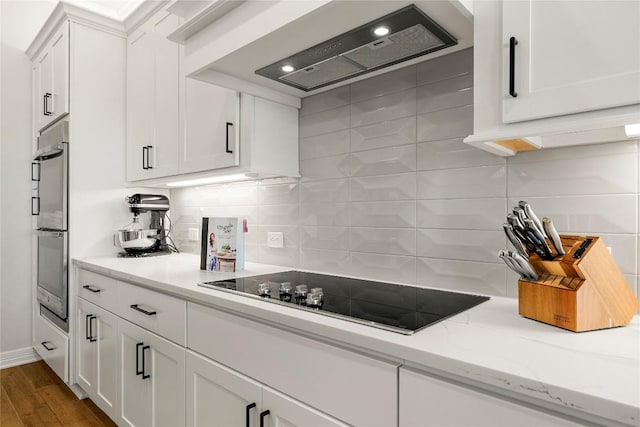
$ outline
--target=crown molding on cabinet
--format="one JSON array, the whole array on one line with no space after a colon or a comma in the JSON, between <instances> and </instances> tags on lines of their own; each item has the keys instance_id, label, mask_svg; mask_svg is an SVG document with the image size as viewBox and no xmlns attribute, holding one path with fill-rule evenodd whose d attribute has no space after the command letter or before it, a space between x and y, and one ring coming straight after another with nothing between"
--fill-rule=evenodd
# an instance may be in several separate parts
<instances>
[{"instance_id":1,"label":"crown molding on cabinet","mask_svg":"<svg viewBox=\"0 0 640 427\"><path fill-rule=\"evenodd\" d=\"M150 18L157 11L170 2L169 0L149 0L144 2L130 14L124 21L124 28L127 34L129 34Z\"/></svg>"},{"instance_id":2,"label":"crown molding on cabinet","mask_svg":"<svg viewBox=\"0 0 640 427\"><path fill-rule=\"evenodd\" d=\"M35 59L45 45L45 43L52 35L63 21L67 19L74 22L86 25L99 30L123 37L126 37L124 24L116 19L95 13L70 3L63 1L59 2L43 26L25 52L31 60Z\"/></svg>"}]
</instances>

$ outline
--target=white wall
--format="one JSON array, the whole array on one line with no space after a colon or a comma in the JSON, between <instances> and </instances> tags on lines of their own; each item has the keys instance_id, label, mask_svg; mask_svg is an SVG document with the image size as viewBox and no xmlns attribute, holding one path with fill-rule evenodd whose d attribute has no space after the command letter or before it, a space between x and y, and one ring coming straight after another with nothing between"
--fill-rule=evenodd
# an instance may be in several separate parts
<instances>
[{"instance_id":1,"label":"white wall","mask_svg":"<svg viewBox=\"0 0 640 427\"><path fill-rule=\"evenodd\" d=\"M31 227L30 202L31 184L29 180L32 149L31 124L31 68L29 59L24 52L55 6L55 1L19 1L1 0L0 5L0 38L1 42L0 59L0 129L0 195L0 354L31 346Z\"/></svg>"}]
</instances>

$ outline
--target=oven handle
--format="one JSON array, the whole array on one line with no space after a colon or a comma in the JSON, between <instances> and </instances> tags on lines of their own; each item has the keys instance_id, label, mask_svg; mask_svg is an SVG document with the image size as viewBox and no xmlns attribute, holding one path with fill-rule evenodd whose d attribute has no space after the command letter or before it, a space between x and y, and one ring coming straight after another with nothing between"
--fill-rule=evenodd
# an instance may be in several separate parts
<instances>
[{"instance_id":1,"label":"oven handle","mask_svg":"<svg viewBox=\"0 0 640 427\"><path fill-rule=\"evenodd\" d=\"M64 153L66 147L66 143L57 143L42 148L35 153L33 160L40 160L38 161L46 160L52 158L58 157Z\"/></svg>"}]
</instances>

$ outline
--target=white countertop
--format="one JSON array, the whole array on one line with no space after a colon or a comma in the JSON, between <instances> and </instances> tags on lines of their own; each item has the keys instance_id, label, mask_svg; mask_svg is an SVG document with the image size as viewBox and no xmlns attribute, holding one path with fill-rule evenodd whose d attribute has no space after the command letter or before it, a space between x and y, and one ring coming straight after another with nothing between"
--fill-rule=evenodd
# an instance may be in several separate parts
<instances>
[{"instance_id":1,"label":"white countertop","mask_svg":"<svg viewBox=\"0 0 640 427\"><path fill-rule=\"evenodd\" d=\"M234 273L224 273L199 270L199 256L184 254L173 254L168 256L145 258L126 258L104 257L74 259L76 266L109 276L254 318L264 322L320 337L335 343L358 349L414 367L456 378L472 384L548 407L571 413L575 410L634 426L640 425L640 319L637 315L627 327L581 333L575 333L518 316L518 300L496 297L471 309L408 336L309 312L198 286L198 282L284 271L292 268L247 263L245 270Z\"/></svg>"}]
</instances>

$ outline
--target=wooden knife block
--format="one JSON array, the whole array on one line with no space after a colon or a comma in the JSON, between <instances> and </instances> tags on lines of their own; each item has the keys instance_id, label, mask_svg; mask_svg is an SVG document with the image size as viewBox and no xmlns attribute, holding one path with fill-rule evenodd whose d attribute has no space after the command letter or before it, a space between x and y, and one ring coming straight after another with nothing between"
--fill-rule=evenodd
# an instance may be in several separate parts
<instances>
[{"instance_id":1,"label":"wooden knife block","mask_svg":"<svg viewBox=\"0 0 640 427\"><path fill-rule=\"evenodd\" d=\"M573 236L565 235L560 237L566 254L547 261L532 253L529 261L540 277L536 282L523 279L518 280L519 296L519 315L576 332L609 328L627 325L638 310L638 300L605 245L599 237L591 236ZM589 238L592 242L581 250ZM576 253L583 252L579 258L573 258Z\"/></svg>"}]
</instances>

